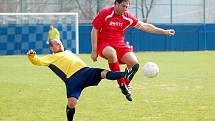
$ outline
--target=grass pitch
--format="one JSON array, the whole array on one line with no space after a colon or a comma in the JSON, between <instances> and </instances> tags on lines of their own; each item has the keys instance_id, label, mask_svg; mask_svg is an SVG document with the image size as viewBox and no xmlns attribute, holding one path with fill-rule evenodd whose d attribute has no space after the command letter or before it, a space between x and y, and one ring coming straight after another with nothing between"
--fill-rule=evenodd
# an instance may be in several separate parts
<instances>
[{"instance_id":1,"label":"grass pitch","mask_svg":"<svg viewBox=\"0 0 215 121\"><path fill-rule=\"evenodd\" d=\"M201 51L199 52L146 52L136 53L141 67L146 62L151 61L156 62L160 68L160 72L157 78L147 78L143 76L142 67L140 69L137 73L132 83L132 92L134 100L129 103L121 93L117 85L116 81L103 80L97 87L89 87L84 90L77 105L75 117L75 121L211 121L215 120L215 51ZM66 121L65 109L67 101L66 99L65 84L52 72L48 68L31 65L26 56L0 56L0 121ZM109 69L105 60L100 59L95 63L92 62L89 54L81 54L80 56L89 66Z\"/></svg>"}]
</instances>

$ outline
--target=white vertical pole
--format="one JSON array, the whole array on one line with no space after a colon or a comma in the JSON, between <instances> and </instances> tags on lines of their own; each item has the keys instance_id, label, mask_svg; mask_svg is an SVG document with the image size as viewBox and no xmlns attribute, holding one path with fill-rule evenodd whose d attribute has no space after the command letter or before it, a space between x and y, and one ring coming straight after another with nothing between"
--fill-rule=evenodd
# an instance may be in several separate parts
<instances>
[{"instance_id":1,"label":"white vertical pole","mask_svg":"<svg viewBox=\"0 0 215 121\"><path fill-rule=\"evenodd\" d=\"M79 27L78 16L78 12L76 15L76 54L79 54Z\"/></svg>"}]
</instances>

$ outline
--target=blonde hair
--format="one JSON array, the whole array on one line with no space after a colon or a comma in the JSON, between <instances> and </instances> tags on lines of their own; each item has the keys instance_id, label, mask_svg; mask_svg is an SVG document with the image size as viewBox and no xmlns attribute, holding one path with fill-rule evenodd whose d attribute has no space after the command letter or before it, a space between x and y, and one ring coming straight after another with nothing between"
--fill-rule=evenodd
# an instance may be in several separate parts
<instances>
[{"instance_id":1,"label":"blonde hair","mask_svg":"<svg viewBox=\"0 0 215 121\"><path fill-rule=\"evenodd\" d=\"M64 47L62 43L59 39L54 39L50 41L50 47L52 47L58 45L60 46L60 50L55 51L51 50L55 53L64 51Z\"/></svg>"},{"instance_id":2,"label":"blonde hair","mask_svg":"<svg viewBox=\"0 0 215 121\"><path fill-rule=\"evenodd\" d=\"M59 39L53 39L50 41L55 41L60 44L61 43L62 44L61 40Z\"/></svg>"}]
</instances>

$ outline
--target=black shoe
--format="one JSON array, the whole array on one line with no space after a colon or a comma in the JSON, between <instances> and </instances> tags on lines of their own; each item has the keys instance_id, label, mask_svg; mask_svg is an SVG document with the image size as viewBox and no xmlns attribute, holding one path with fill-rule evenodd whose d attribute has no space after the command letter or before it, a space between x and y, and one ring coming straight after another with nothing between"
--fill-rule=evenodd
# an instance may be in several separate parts
<instances>
[{"instance_id":1,"label":"black shoe","mask_svg":"<svg viewBox=\"0 0 215 121\"><path fill-rule=\"evenodd\" d=\"M127 97L125 98L129 101L132 101L131 93L130 92L126 85L123 83L119 85L120 88L122 93Z\"/></svg>"},{"instance_id":2,"label":"black shoe","mask_svg":"<svg viewBox=\"0 0 215 121\"><path fill-rule=\"evenodd\" d=\"M125 95L126 95L130 94L130 91L129 90L124 83L120 83L122 84L119 84L119 86L121 90L121 92Z\"/></svg>"},{"instance_id":3,"label":"black shoe","mask_svg":"<svg viewBox=\"0 0 215 121\"><path fill-rule=\"evenodd\" d=\"M132 101L133 100L131 94L127 94L129 95L126 95L126 99L129 101Z\"/></svg>"},{"instance_id":4,"label":"black shoe","mask_svg":"<svg viewBox=\"0 0 215 121\"><path fill-rule=\"evenodd\" d=\"M131 81L133 78L135 74L138 70L139 68L139 64L135 64L134 66L126 71L127 72L125 76L125 78Z\"/></svg>"}]
</instances>

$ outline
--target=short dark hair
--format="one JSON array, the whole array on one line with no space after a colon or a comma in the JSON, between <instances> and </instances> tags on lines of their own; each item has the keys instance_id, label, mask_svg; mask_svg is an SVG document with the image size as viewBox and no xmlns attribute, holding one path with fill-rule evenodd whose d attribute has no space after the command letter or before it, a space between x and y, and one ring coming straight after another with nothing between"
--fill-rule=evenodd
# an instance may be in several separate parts
<instances>
[{"instance_id":1,"label":"short dark hair","mask_svg":"<svg viewBox=\"0 0 215 121\"><path fill-rule=\"evenodd\" d=\"M123 2L130 2L130 0L115 0L114 4L119 3L117 4L121 4Z\"/></svg>"}]
</instances>

